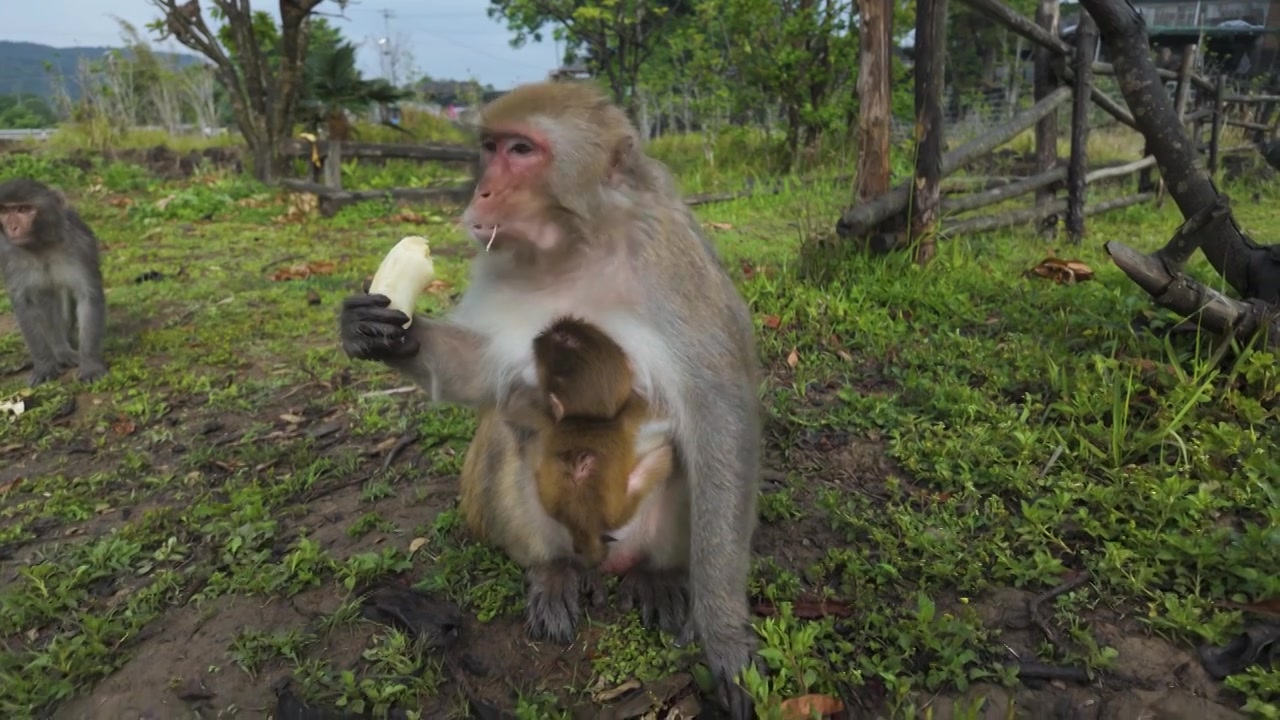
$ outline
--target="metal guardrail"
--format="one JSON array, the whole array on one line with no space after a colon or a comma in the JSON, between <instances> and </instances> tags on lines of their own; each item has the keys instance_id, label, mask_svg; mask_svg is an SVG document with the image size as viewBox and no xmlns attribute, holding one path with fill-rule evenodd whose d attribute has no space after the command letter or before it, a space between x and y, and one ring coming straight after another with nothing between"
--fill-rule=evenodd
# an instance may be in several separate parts
<instances>
[{"instance_id":1,"label":"metal guardrail","mask_svg":"<svg viewBox=\"0 0 1280 720\"><path fill-rule=\"evenodd\" d=\"M0 129L0 140L14 140L35 139L44 140L51 136L57 129L42 128L44 129Z\"/></svg>"},{"instance_id":2,"label":"metal guardrail","mask_svg":"<svg viewBox=\"0 0 1280 720\"><path fill-rule=\"evenodd\" d=\"M46 140L58 131L56 127L54 128L24 129L0 129L0 141L12 141L33 139L38 140ZM225 134L228 130L224 127L204 128L194 125L186 125L176 128L180 131L195 134L202 134L208 137ZM163 126L140 126L130 129L139 130L165 130Z\"/></svg>"}]
</instances>

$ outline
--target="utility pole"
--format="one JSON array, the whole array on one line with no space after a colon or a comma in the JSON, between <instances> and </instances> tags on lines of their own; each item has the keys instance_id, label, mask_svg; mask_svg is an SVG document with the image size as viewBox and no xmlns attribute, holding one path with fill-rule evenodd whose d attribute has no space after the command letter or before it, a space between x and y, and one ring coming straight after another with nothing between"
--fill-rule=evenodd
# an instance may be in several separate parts
<instances>
[{"instance_id":1,"label":"utility pole","mask_svg":"<svg viewBox=\"0 0 1280 720\"><path fill-rule=\"evenodd\" d=\"M378 42L381 53L383 74L388 77L392 85L398 88L398 82L396 70L396 53L391 39L390 20L394 15L393 11L384 8L380 12L384 19L384 35Z\"/></svg>"}]
</instances>

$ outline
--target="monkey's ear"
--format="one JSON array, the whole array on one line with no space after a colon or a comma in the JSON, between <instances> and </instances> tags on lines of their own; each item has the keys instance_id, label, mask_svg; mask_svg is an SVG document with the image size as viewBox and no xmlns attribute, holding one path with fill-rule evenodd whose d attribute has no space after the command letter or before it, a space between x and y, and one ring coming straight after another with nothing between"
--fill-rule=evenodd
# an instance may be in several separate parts
<instances>
[{"instance_id":1,"label":"monkey's ear","mask_svg":"<svg viewBox=\"0 0 1280 720\"><path fill-rule=\"evenodd\" d=\"M623 175L629 168L631 157L635 147L635 140L632 136L627 135L622 138L614 149L609 168L608 182L612 185L616 185L620 183Z\"/></svg>"},{"instance_id":2,"label":"monkey's ear","mask_svg":"<svg viewBox=\"0 0 1280 720\"><path fill-rule=\"evenodd\" d=\"M558 423L563 417L565 413L564 408L562 403L555 393L548 393L548 400L552 415Z\"/></svg>"}]
</instances>

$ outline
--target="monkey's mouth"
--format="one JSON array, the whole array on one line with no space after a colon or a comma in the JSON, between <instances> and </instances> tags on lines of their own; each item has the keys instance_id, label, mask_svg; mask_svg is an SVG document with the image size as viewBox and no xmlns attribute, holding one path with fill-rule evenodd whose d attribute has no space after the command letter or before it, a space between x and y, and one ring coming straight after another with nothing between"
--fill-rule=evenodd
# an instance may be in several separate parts
<instances>
[{"instance_id":1,"label":"monkey's mouth","mask_svg":"<svg viewBox=\"0 0 1280 720\"><path fill-rule=\"evenodd\" d=\"M481 242L485 244L485 251L489 252L493 245L497 236L500 226L498 223L488 227L478 223L471 224L471 235L477 242Z\"/></svg>"}]
</instances>

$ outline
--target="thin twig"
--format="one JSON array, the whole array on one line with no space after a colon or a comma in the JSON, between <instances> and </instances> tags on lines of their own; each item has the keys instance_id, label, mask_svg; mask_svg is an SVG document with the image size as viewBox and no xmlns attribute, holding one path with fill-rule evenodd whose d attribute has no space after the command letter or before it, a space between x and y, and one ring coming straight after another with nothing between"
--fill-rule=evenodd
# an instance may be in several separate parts
<instances>
[{"instance_id":1,"label":"thin twig","mask_svg":"<svg viewBox=\"0 0 1280 720\"><path fill-rule=\"evenodd\" d=\"M419 439L419 435L417 431L412 431L399 439L393 447L389 451L380 468L379 473L385 473L404 449Z\"/></svg>"},{"instance_id":2,"label":"thin twig","mask_svg":"<svg viewBox=\"0 0 1280 720\"><path fill-rule=\"evenodd\" d=\"M1041 617L1039 613L1040 606L1044 603L1084 585L1090 581L1091 573L1085 569L1073 578L1046 592L1031 599L1028 603L1028 613L1031 620L1045 635L1049 642L1056 648L1061 650L1055 634L1047 620Z\"/></svg>"},{"instance_id":3,"label":"thin twig","mask_svg":"<svg viewBox=\"0 0 1280 720\"><path fill-rule=\"evenodd\" d=\"M1048 472L1058 460L1064 451L1065 447L1062 445L1058 445L1055 449L1046 463L1040 472L1038 477L1042 478L1046 476Z\"/></svg>"},{"instance_id":4,"label":"thin twig","mask_svg":"<svg viewBox=\"0 0 1280 720\"><path fill-rule=\"evenodd\" d=\"M363 399L371 397L408 393L418 389L417 384L393 388L366 392L360 395L359 398Z\"/></svg>"}]
</instances>

